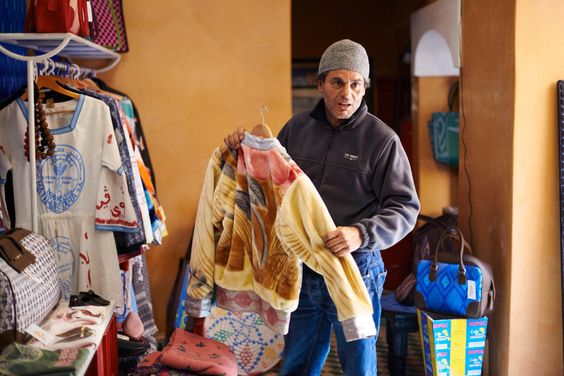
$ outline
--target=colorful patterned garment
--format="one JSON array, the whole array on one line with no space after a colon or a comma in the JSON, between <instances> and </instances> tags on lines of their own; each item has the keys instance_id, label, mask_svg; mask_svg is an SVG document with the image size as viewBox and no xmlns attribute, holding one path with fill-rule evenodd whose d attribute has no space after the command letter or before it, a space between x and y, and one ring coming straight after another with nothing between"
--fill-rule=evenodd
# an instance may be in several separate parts
<instances>
[{"instance_id":1,"label":"colorful patterned garment","mask_svg":"<svg viewBox=\"0 0 564 376\"><path fill-rule=\"evenodd\" d=\"M124 170L128 189L135 213L137 224L136 228L126 232L115 232L114 235L118 252L132 248L137 249L146 241L145 234L143 230L144 222L142 210L146 210L148 219L148 209L143 192L139 193L134 172L136 172L137 166L130 158L125 130L122 121L123 115L120 115L120 110L119 103L113 98L102 94L93 90L83 88L79 91L71 86L65 86L68 88L100 100L106 104L110 112L112 124L116 137L118 149Z\"/></svg>"},{"instance_id":2,"label":"colorful patterned garment","mask_svg":"<svg viewBox=\"0 0 564 376\"><path fill-rule=\"evenodd\" d=\"M181 329L176 329L173 333L169 342L162 352L155 352L150 354L139 364L139 368L148 367L152 367L157 363L169 368L191 372L200 375L214 375L237 376L237 362L234 354L230 352L229 347L222 343L217 341L199 336Z\"/></svg>"},{"instance_id":3,"label":"colorful patterned garment","mask_svg":"<svg viewBox=\"0 0 564 376\"><path fill-rule=\"evenodd\" d=\"M337 257L325 247L322 236L336 228L321 198L310 180L291 159L276 138L265 139L246 134L239 151L228 150L223 146L216 149L209 163L200 199L196 221L190 265L193 274L188 286L188 314L194 317L204 317L208 315L214 293L219 307L232 311L257 312L269 327L281 334L287 333L290 313L297 308L302 272L301 261L323 276L338 310L339 320L343 322L347 340L350 341L375 335L376 331L372 317L372 306L364 283L352 256Z\"/></svg>"},{"instance_id":4,"label":"colorful patterned garment","mask_svg":"<svg viewBox=\"0 0 564 376\"><path fill-rule=\"evenodd\" d=\"M77 370L86 359L88 353L87 349L70 348L54 351L45 350L30 346L14 343L3 350L0 356L0 374L5 375L17 375L21 376L30 375L48 375L52 374L61 375L75 375Z\"/></svg>"},{"instance_id":5,"label":"colorful patterned garment","mask_svg":"<svg viewBox=\"0 0 564 376\"><path fill-rule=\"evenodd\" d=\"M142 321L144 329L143 335L150 345L153 350L156 350L157 346L155 335L158 331L154 320L153 307L151 297L150 281L147 262L145 254L142 254L132 260L134 260L132 269L133 281L133 287L135 294L135 298L138 308L138 313Z\"/></svg>"}]
</instances>

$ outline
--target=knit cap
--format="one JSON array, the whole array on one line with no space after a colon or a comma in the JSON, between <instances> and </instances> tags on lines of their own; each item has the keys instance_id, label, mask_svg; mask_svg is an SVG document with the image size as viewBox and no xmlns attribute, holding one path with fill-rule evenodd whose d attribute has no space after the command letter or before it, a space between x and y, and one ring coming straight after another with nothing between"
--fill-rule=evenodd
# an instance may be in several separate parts
<instances>
[{"instance_id":1,"label":"knit cap","mask_svg":"<svg viewBox=\"0 0 564 376\"><path fill-rule=\"evenodd\" d=\"M318 75L331 70L340 69L347 69L358 73L362 75L367 83L369 80L369 60L365 48L360 44L348 39L343 39L332 44L326 49L322 56L319 64Z\"/></svg>"}]
</instances>

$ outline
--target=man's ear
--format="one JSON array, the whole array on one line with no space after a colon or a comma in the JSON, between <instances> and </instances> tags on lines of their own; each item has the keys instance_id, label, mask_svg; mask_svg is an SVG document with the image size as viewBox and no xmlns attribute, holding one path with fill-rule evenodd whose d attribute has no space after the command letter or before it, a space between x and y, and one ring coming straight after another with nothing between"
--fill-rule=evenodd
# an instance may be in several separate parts
<instances>
[{"instance_id":1,"label":"man's ear","mask_svg":"<svg viewBox=\"0 0 564 376\"><path fill-rule=\"evenodd\" d=\"M318 90L322 95L323 93L323 88L324 82L320 80L317 80L317 86Z\"/></svg>"}]
</instances>

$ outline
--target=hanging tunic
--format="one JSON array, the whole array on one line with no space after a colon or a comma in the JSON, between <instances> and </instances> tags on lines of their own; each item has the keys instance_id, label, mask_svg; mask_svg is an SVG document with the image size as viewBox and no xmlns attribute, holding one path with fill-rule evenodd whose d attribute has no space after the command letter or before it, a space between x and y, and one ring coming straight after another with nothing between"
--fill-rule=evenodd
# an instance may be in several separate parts
<instances>
[{"instance_id":1,"label":"hanging tunic","mask_svg":"<svg viewBox=\"0 0 564 376\"><path fill-rule=\"evenodd\" d=\"M119 267L113 231L125 231L135 229L137 223L125 179L108 108L102 101L81 95L79 99L55 104L52 110L46 109L47 121L56 145L53 156L44 160L38 160L36 165L39 231L51 241L57 252L59 275L62 285L62 297L67 300L71 294L91 289L103 297L114 300L119 307L123 304ZM30 165L24 155L24 133L27 127L27 105L19 98L0 112L0 183L5 182L7 173L11 170L13 175L16 226L30 229L32 220L31 211ZM2 209L7 211L4 197L4 187L2 184ZM48 114L56 111L69 111L68 113Z\"/></svg>"},{"instance_id":2,"label":"hanging tunic","mask_svg":"<svg viewBox=\"0 0 564 376\"><path fill-rule=\"evenodd\" d=\"M138 225L137 231L125 232L116 232L115 237L118 253L126 253L130 251L139 249L143 243L150 243L152 236L152 232L150 225L149 212L136 161L132 150L127 131L124 124L124 117L121 111L118 101L114 98L89 89L81 89L80 92L87 95L103 101L109 108L114 130L118 143L118 148L124 169L129 192L136 214Z\"/></svg>"}]
</instances>

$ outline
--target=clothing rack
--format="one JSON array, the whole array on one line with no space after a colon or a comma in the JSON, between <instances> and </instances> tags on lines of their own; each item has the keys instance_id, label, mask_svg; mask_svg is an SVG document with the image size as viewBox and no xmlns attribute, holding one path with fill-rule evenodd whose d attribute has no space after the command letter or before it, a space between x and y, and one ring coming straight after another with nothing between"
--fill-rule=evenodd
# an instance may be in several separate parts
<instances>
[{"instance_id":1,"label":"clothing rack","mask_svg":"<svg viewBox=\"0 0 564 376\"><path fill-rule=\"evenodd\" d=\"M95 73L103 72L111 69L119 63L121 55L97 44L70 33L0 33L0 42L43 52L39 55L22 55L12 52L0 43L0 52L14 59L27 62L28 118L28 133L30 141L35 139L34 92L34 82L38 63L57 55L69 59L98 59L109 60L108 64L101 69L91 70ZM38 232L37 199L36 191L37 181L35 167L36 163L35 146L34 142L29 142L30 175L31 187L32 231Z\"/></svg>"},{"instance_id":2,"label":"clothing rack","mask_svg":"<svg viewBox=\"0 0 564 376\"><path fill-rule=\"evenodd\" d=\"M55 61L51 59L46 59L40 62L36 62L34 76L45 75L61 76L79 80L80 79L92 78L96 75L96 71L92 69L81 67L76 64L70 64L65 62L61 62Z\"/></svg>"}]
</instances>

